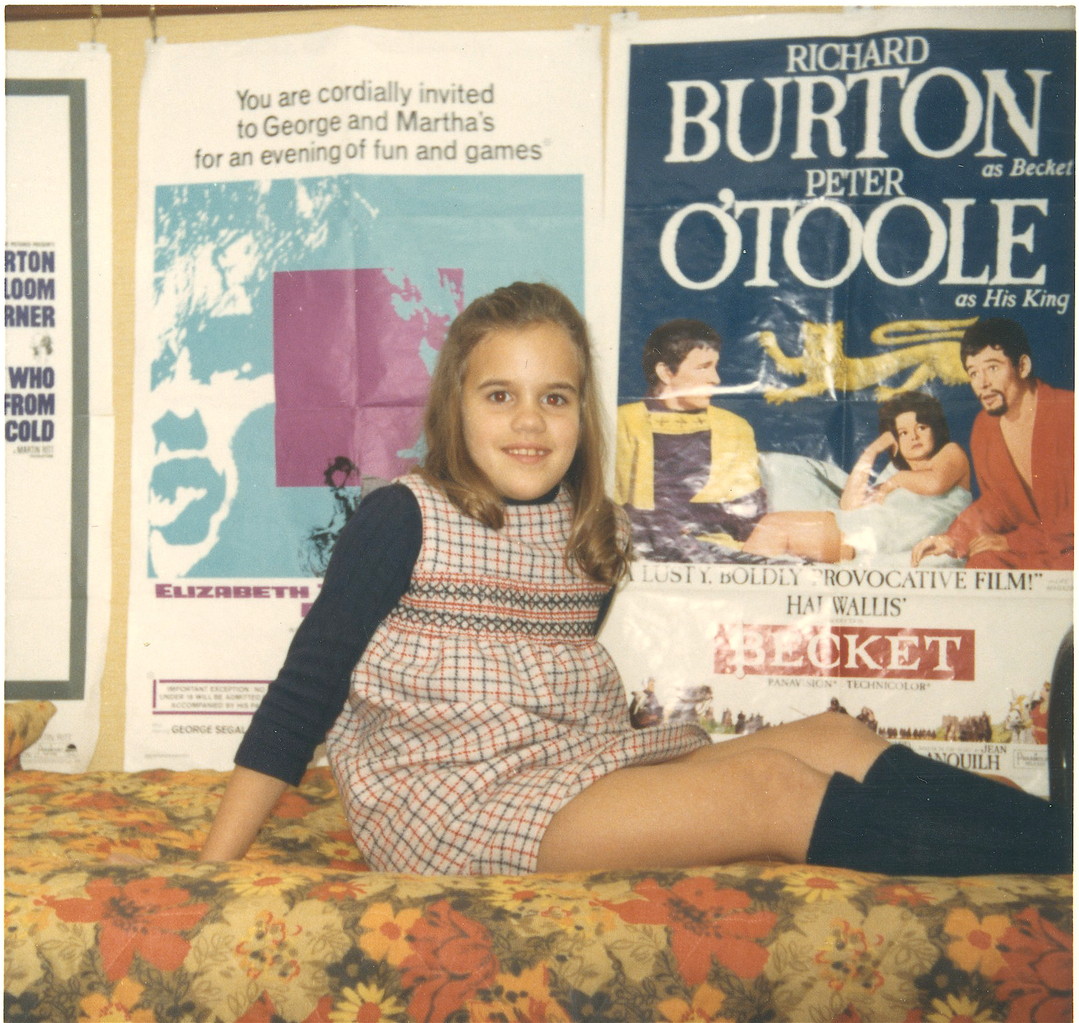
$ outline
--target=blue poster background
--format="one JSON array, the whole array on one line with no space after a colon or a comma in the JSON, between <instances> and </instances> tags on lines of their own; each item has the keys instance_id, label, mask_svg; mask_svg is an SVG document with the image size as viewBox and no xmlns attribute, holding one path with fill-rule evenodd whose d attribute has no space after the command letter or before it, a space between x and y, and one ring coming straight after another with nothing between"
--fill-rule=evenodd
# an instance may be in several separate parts
<instances>
[{"instance_id":1,"label":"blue poster background","mask_svg":"<svg viewBox=\"0 0 1079 1023\"><path fill-rule=\"evenodd\" d=\"M158 510L150 525L149 577L310 577L304 540L335 516L335 500L328 487L278 487L275 482L274 405L264 384L273 374L273 278L282 271L391 267L414 284L435 312L454 316L453 294L428 285L445 265L463 270L464 303L514 279L550 281L583 306L583 180L577 175L389 176L340 175L318 178L159 187L156 191L154 273L159 336L150 385L155 401L151 501ZM222 415L220 406L233 401L251 409L246 415Z\"/></svg>"},{"instance_id":2,"label":"blue poster background","mask_svg":"<svg viewBox=\"0 0 1079 1023\"><path fill-rule=\"evenodd\" d=\"M783 375L759 344L757 332L771 330L787 355L800 355L803 324L843 321L843 350L854 359L882 354L869 335L879 325L909 319L955 320L1004 314L1020 321L1031 340L1035 376L1071 390L1074 377L1074 33L1062 31L917 30L854 36L861 53L887 53L888 39L920 39L902 51L917 63L839 67L830 36L631 46L625 183L619 381L619 403L634 401L646 393L640 361L644 340L654 327L677 316L703 319L726 339L719 368L723 386L741 390L714 402L750 420L761 450L794 452L835 461L846 470L878 431L874 391L862 389L784 403L765 400L763 390L802 382ZM879 279L864 261L837 286L809 286L792 272L783 252L783 234L792 212L773 212L768 265L774 285L751 285L761 244L759 211L737 214L743 250L732 272L713 287L689 289L672 278L660 261L660 244L667 223L689 204L725 205L719 194L728 189L738 203L822 198L821 172L876 168L876 195L851 194L850 179L835 173L833 202L845 205L864 226L875 208L902 195L927 205L951 228L946 199L963 200L961 276L975 278L996 266L999 208L993 200L1039 200L1045 207L1014 206L1013 235L1033 231L1032 250L1014 244L1010 251L1013 277L1029 277L1045 265L1044 284L945 283L949 254L918 283L908 286ZM926 262L930 234L925 216L908 206L887 214L876 251L889 278L912 277ZM687 214L677 235L677 264L688 279L701 282L718 273L729 241L712 211ZM820 210L806 218L798 240L801 263L815 280L837 275L850 252L837 215ZM944 402L954 439L965 445L978 406L966 382L935 379L922 386ZM713 117L719 147L705 159L668 159L703 154L712 143L696 117L705 108L707 88L682 85L687 123L676 147L671 114L678 101L672 82L712 83L721 100ZM808 143L797 135L799 94L819 113L836 102L834 86L814 79L834 79L846 104L832 119L845 152L836 152L823 119L810 123ZM1001 99L989 101L987 72L1002 72L1039 151L1034 155L1013 128ZM771 155L753 162L732 155L729 115L736 89L743 102L736 121L741 144L748 154L768 153L778 123L778 140ZM978 106L962 89L967 82L982 99L978 128L952 156L919 154L902 119L912 117L917 144L935 154L946 153L975 121ZM880 103L870 103L867 82L848 78L863 69L900 73L906 68L906 85L893 76L878 81ZM917 102L904 112L901 98L918 76L936 70L920 83ZM879 116L879 156L860 156ZM1060 174L1012 174L1047 162ZM900 387L909 368L882 382ZM1002 155L981 155L989 137ZM1067 305L1038 305L1046 294Z\"/></svg>"}]
</instances>

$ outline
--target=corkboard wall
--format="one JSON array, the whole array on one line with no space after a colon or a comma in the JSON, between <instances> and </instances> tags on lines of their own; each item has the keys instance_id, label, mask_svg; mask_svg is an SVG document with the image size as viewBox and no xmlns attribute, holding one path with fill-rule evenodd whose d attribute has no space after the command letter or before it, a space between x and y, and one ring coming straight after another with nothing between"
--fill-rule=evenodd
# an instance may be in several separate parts
<instances>
[{"instance_id":1,"label":"corkboard wall","mask_svg":"<svg viewBox=\"0 0 1079 1023\"><path fill-rule=\"evenodd\" d=\"M118 770L123 764L126 653L130 547L130 475L135 313L134 304L138 103L147 43L155 26L158 37L172 43L243 39L320 31L349 24L403 30L513 31L567 29L585 23L606 29L612 14L627 11L643 19L773 13L791 8L752 6L731 7L515 6L419 6L345 7L249 12L214 5L204 14L170 14L169 5L157 5L154 26L141 8L137 16L7 21L6 49L68 51L94 40L108 48L112 63L113 187L113 340L115 431L116 438L112 546L112 610L102 694L100 737L91 768Z\"/></svg>"}]
</instances>

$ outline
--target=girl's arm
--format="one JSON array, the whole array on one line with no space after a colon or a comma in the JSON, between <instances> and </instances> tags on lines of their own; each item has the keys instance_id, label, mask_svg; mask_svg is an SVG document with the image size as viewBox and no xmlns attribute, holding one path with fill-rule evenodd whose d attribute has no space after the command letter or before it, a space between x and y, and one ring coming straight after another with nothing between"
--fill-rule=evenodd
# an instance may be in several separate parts
<instances>
[{"instance_id":1,"label":"girl's arm","mask_svg":"<svg viewBox=\"0 0 1079 1023\"><path fill-rule=\"evenodd\" d=\"M868 484L876 459L880 454L893 451L897 442L891 432L886 431L880 435L864 450L852 469L840 499L840 509L845 510L852 510L868 504L874 489Z\"/></svg>"},{"instance_id":2,"label":"girl's arm","mask_svg":"<svg viewBox=\"0 0 1079 1023\"><path fill-rule=\"evenodd\" d=\"M236 766L202 855L206 859L242 857L285 788L300 781L318 744L322 742L346 701L352 672L375 630L407 589L422 538L422 520L414 494L402 485L381 488L365 499L339 535L319 596L295 633L283 666L254 715L236 755Z\"/></svg>"},{"instance_id":3,"label":"girl's arm","mask_svg":"<svg viewBox=\"0 0 1079 1023\"><path fill-rule=\"evenodd\" d=\"M948 444L933 456L926 468L911 470L900 470L878 487L884 496L900 487L922 496L938 496L959 485L969 488L969 460L959 445L953 442Z\"/></svg>"},{"instance_id":4,"label":"girl's arm","mask_svg":"<svg viewBox=\"0 0 1079 1023\"><path fill-rule=\"evenodd\" d=\"M238 766L231 774L208 837L199 855L199 861L223 861L243 858L280 797L288 786L285 781Z\"/></svg>"}]
</instances>

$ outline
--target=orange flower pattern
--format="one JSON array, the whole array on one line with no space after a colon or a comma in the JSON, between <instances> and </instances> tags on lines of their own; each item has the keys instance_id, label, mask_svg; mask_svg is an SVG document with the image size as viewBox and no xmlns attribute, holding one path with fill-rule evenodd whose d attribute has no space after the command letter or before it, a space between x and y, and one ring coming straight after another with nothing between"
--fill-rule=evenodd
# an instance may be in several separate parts
<instances>
[{"instance_id":1,"label":"orange flower pattern","mask_svg":"<svg viewBox=\"0 0 1079 1023\"><path fill-rule=\"evenodd\" d=\"M707 979L713 960L744 980L758 976L768 960L767 947L760 941L770 933L777 919L775 913L754 909L750 898L745 892L732 888L719 888L711 878L702 877L681 879L667 888L650 878L635 885L634 890L644 901L628 901L610 907L629 923L661 924L670 928L673 954L687 983L693 986L701 984Z\"/></svg>"},{"instance_id":2,"label":"orange flower pattern","mask_svg":"<svg viewBox=\"0 0 1079 1023\"><path fill-rule=\"evenodd\" d=\"M61 921L99 924L98 946L107 980L115 981L125 976L131 968L136 953L149 964L165 971L177 970L182 964L191 945L182 935L200 921L209 908L206 904L189 902L189 893L183 889L170 887L165 878L153 877L132 881L121 887L108 878L99 878L85 885L89 899L76 898L47 900Z\"/></svg>"},{"instance_id":3,"label":"orange flower pattern","mask_svg":"<svg viewBox=\"0 0 1079 1023\"><path fill-rule=\"evenodd\" d=\"M144 988L135 981L125 977L118 982L111 997L101 994L87 995L80 1003L79 1023L140 1023L155 1023L153 1011L147 1008L139 1009L135 1008L141 998Z\"/></svg>"},{"instance_id":4,"label":"orange flower pattern","mask_svg":"<svg viewBox=\"0 0 1079 1023\"><path fill-rule=\"evenodd\" d=\"M948 955L960 968L970 972L978 972L987 977L993 977L1000 971L1004 961L999 946L999 941L1009 927L1009 918L1001 914L988 914L980 919L970 909L962 908L950 912L945 923L945 932L957 939L948 945Z\"/></svg>"},{"instance_id":5,"label":"orange flower pattern","mask_svg":"<svg viewBox=\"0 0 1079 1023\"><path fill-rule=\"evenodd\" d=\"M997 995L1010 1005L1007 1020L1011 1023L1030 1021L1034 1023L1069 1023L1073 1020L1072 941L1070 930L1063 930L1039 914L1035 908L1029 906L1018 913L1000 941L1004 964L995 977Z\"/></svg>"},{"instance_id":6,"label":"orange flower pattern","mask_svg":"<svg viewBox=\"0 0 1079 1023\"><path fill-rule=\"evenodd\" d=\"M409 932L415 952L401 963L402 982L414 992L408 1008L415 1018L430 1023L444 1020L483 987L491 983L499 967L493 953L491 935L484 926L452 908L448 901L440 900L429 907L422 918L413 925Z\"/></svg>"},{"instance_id":7,"label":"orange flower pattern","mask_svg":"<svg viewBox=\"0 0 1079 1023\"><path fill-rule=\"evenodd\" d=\"M5 1023L205 1021L220 1023L573 1023L585 1020L712 1021L766 1019L973 1023L1072 1020L1071 878L908 879L830 869L748 863L696 870L507 878L440 878L387 875L368 871L347 834L334 784L325 769L317 769L285 800L244 862L200 865L195 860L226 778L218 772L59 775L18 771L6 777Z\"/></svg>"},{"instance_id":8,"label":"orange flower pattern","mask_svg":"<svg viewBox=\"0 0 1079 1023\"><path fill-rule=\"evenodd\" d=\"M359 947L374 960L384 960L397 967L412 954L413 940L411 929L421 916L420 909L405 909L396 914L388 901L371 906L358 921L364 932L359 940Z\"/></svg>"},{"instance_id":9,"label":"orange flower pattern","mask_svg":"<svg viewBox=\"0 0 1079 1023\"><path fill-rule=\"evenodd\" d=\"M831 940L820 949L814 959L819 968L819 974L834 991L842 991L850 985L856 985L866 991L871 991L884 985L884 976L878 968L877 953L884 940L882 935L868 935L864 929L855 927L847 920L839 919L832 922Z\"/></svg>"}]
</instances>

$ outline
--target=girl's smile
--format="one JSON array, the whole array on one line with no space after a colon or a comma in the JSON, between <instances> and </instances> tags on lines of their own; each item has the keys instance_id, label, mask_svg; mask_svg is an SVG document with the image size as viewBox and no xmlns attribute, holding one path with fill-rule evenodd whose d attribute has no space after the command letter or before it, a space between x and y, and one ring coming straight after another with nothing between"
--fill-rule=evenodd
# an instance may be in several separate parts
<instances>
[{"instance_id":1,"label":"girl's smile","mask_svg":"<svg viewBox=\"0 0 1079 1023\"><path fill-rule=\"evenodd\" d=\"M491 332L469 354L463 386L463 416L466 451L502 497L532 501L553 489L564 477L576 452L580 429L580 372L576 350L565 329L546 321L521 329L508 328Z\"/></svg>"}]
</instances>

